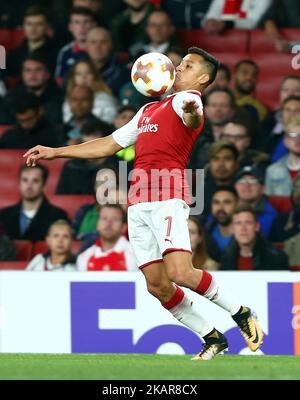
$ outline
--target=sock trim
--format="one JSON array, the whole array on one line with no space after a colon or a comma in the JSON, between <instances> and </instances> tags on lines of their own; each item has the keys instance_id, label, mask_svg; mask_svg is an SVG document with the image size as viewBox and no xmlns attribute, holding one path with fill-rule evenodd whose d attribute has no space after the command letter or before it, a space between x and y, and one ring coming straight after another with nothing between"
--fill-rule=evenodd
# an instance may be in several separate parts
<instances>
[{"instance_id":1,"label":"sock trim","mask_svg":"<svg viewBox=\"0 0 300 400\"><path fill-rule=\"evenodd\" d=\"M196 290L199 294L203 295L206 293L210 286L213 278L211 274L204 270L203 273L202 278L199 285Z\"/></svg>"},{"instance_id":2,"label":"sock trim","mask_svg":"<svg viewBox=\"0 0 300 400\"><path fill-rule=\"evenodd\" d=\"M169 301L163 304L163 307L169 310L181 303L184 297L184 292L181 288L177 286L176 291Z\"/></svg>"}]
</instances>

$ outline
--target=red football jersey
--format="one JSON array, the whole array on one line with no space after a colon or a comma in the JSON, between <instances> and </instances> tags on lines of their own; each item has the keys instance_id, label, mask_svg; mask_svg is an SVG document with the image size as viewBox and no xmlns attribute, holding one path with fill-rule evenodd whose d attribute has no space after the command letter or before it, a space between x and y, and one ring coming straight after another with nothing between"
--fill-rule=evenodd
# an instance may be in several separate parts
<instances>
[{"instance_id":1,"label":"red football jersey","mask_svg":"<svg viewBox=\"0 0 300 400\"><path fill-rule=\"evenodd\" d=\"M194 142L201 131L204 123L204 117L199 128L193 129L186 126L182 118L182 101L191 97L196 100L202 106L200 93L196 91L186 91L177 93L157 102L149 103L140 110L136 116L135 124L137 129L136 133L135 158L134 168L129 193L129 205L141 202L160 201L175 198L179 198L189 202L189 193L187 180L185 176L185 169L193 148ZM128 143L124 146L121 135L116 130L113 135L116 141L124 148ZM126 126L121 129L124 135L125 130L123 130ZM134 129L133 122L130 128ZM133 138L130 143L134 142Z\"/></svg>"}]
</instances>

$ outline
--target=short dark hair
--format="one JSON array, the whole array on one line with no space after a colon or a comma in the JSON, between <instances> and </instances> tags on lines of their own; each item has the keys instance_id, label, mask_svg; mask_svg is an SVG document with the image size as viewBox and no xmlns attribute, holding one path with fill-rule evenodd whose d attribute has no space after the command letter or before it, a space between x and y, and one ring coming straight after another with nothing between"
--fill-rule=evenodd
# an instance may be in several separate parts
<instances>
[{"instance_id":1,"label":"short dark hair","mask_svg":"<svg viewBox=\"0 0 300 400\"><path fill-rule=\"evenodd\" d=\"M242 64L246 64L251 65L254 67L255 67L257 73L259 72L259 68L258 66L253 60L249 59L242 59L244 60L240 60L235 66L235 70L237 71L240 67Z\"/></svg>"},{"instance_id":2,"label":"short dark hair","mask_svg":"<svg viewBox=\"0 0 300 400\"><path fill-rule=\"evenodd\" d=\"M206 94L204 98L204 104L206 105L210 96L213 94L218 93L223 93L227 94L230 99L230 103L231 107L235 107L236 105L236 101L233 92L228 88L223 88L215 87Z\"/></svg>"},{"instance_id":3,"label":"short dark hair","mask_svg":"<svg viewBox=\"0 0 300 400\"><path fill-rule=\"evenodd\" d=\"M225 149L226 149L231 151L234 157L235 161L237 161L239 156L239 153L235 145L234 144L223 140L219 140L211 145L208 152L208 157L209 161L221 151Z\"/></svg>"},{"instance_id":4,"label":"short dark hair","mask_svg":"<svg viewBox=\"0 0 300 400\"><path fill-rule=\"evenodd\" d=\"M43 185L45 185L47 181L49 173L48 167L47 169L43 164L38 164L33 167L28 166L25 164L21 166L19 170L19 177L21 177L22 173L26 170L38 169L41 171L42 175Z\"/></svg>"},{"instance_id":5,"label":"short dark hair","mask_svg":"<svg viewBox=\"0 0 300 400\"><path fill-rule=\"evenodd\" d=\"M233 186L227 185L221 185L217 187L213 193L212 197L214 197L214 196L216 193L225 191L230 193L234 196L237 201L238 199L238 194L236 190Z\"/></svg>"},{"instance_id":6,"label":"short dark hair","mask_svg":"<svg viewBox=\"0 0 300 400\"><path fill-rule=\"evenodd\" d=\"M250 130L249 125L246 120L240 117L235 117L231 119L224 125L226 125L230 123L235 125L239 125L243 127L246 131L247 136L251 137L251 133Z\"/></svg>"},{"instance_id":7,"label":"short dark hair","mask_svg":"<svg viewBox=\"0 0 300 400\"><path fill-rule=\"evenodd\" d=\"M208 71L210 78L206 85L208 86L211 83L215 80L216 76L220 63L216 58L204 50L198 47L190 47L188 50L188 54L196 54L201 56L205 61Z\"/></svg>"},{"instance_id":8,"label":"short dark hair","mask_svg":"<svg viewBox=\"0 0 300 400\"><path fill-rule=\"evenodd\" d=\"M48 24L50 22L50 18L48 10L44 7L40 5L33 5L31 6L30 6L26 9L23 20L24 20L28 17L37 16L42 15L45 19Z\"/></svg>"},{"instance_id":9,"label":"short dark hair","mask_svg":"<svg viewBox=\"0 0 300 400\"><path fill-rule=\"evenodd\" d=\"M224 71L227 79L229 82L231 79L231 73L229 67L225 64L221 63L219 67L219 71Z\"/></svg>"},{"instance_id":10,"label":"short dark hair","mask_svg":"<svg viewBox=\"0 0 300 400\"><path fill-rule=\"evenodd\" d=\"M258 218L257 213L253 207L249 204L247 203L243 203L239 205L238 205L234 212L233 213L232 218L235 215L237 215L244 212L247 212L252 214L256 222L258 222Z\"/></svg>"},{"instance_id":11,"label":"short dark hair","mask_svg":"<svg viewBox=\"0 0 300 400\"><path fill-rule=\"evenodd\" d=\"M288 97L283 101L283 106L287 105L285 104L291 101L299 101L300 103L300 96L297 96L293 95Z\"/></svg>"},{"instance_id":12,"label":"short dark hair","mask_svg":"<svg viewBox=\"0 0 300 400\"><path fill-rule=\"evenodd\" d=\"M69 20L71 20L72 16L75 15L81 15L90 17L91 19L95 21L95 16L93 12L89 8L85 7L73 7L70 12L69 16Z\"/></svg>"},{"instance_id":13,"label":"short dark hair","mask_svg":"<svg viewBox=\"0 0 300 400\"><path fill-rule=\"evenodd\" d=\"M49 60L45 55L38 52L34 52L32 53L27 55L23 61L22 64L24 67L24 63L27 61L33 61L41 64L49 71L50 71Z\"/></svg>"},{"instance_id":14,"label":"short dark hair","mask_svg":"<svg viewBox=\"0 0 300 400\"><path fill-rule=\"evenodd\" d=\"M20 97L16 99L14 107L16 115L17 114L22 114L29 110L37 110L41 107L41 103L39 98L33 94L31 93L26 93Z\"/></svg>"},{"instance_id":15,"label":"short dark hair","mask_svg":"<svg viewBox=\"0 0 300 400\"><path fill-rule=\"evenodd\" d=\"M100 137L102 137L106 136L110 134L112 130L111 126L105 122L95 117L91 117L87 119L87 120L83 125L81 129L81 135L92 136L96 135Z\"/></svg>"},{"instance_id":16,"label":"short dark hair","mask_svg":"<svg viewBox=\"0 0 300 400\"><path fill-rule=\"evenodd\" d=\"M109 204L104 204L99 207L99 216L101 211L101 210L105 208L111 208L116 209L120 211L122 215L122 220L124 224L127 220L127 215L125 211L121 205L119 204L113 204L107 203Z\"/></svg>"}]
</instances>

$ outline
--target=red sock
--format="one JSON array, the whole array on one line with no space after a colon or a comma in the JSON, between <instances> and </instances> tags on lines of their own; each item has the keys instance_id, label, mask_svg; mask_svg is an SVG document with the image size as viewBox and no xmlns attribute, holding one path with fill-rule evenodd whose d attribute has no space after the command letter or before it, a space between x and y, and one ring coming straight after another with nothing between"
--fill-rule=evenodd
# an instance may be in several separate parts
<instances>
[{"instance_id":1,"label":"red sock","mask_svg":"<svg viewBox=\"0 0 300 400\"><path fill-rule=\"evenodd\" d=\"M212 279L212 275L208 272L204 270L203 273L202 278L199 285L195 291L200 294L203 295L206 293L210 286L213 278Z\"/></svg>"},{"instance_id":2,"label":"red sock","mask_svg":"<svg viewBox=\"0 0 300 400\"><path fill-rule=\"evenodd\" d=\"M176 305L180 304L184 297L184 293L182 289L181 288L177 286L176 289L176 291L169 301L163 304L163 307L169 310L176 306Z\"/></svg>"}]
</instances>

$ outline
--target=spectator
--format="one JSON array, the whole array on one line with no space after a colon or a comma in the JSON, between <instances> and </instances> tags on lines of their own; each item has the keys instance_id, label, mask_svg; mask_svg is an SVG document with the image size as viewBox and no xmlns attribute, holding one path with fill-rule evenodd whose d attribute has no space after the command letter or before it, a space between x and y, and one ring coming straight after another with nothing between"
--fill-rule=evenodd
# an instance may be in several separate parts
<instances>
[{"instance_id":1,"label":"spectator","mask_svg":"<svg viewBox=\"0 0 300 400\"><path fill-rule=\"evenodd\" d=\"M283 124L284 126L283 117L283 110L285 101L289 98L295 96L300 98L300 77L293 75L288 76L284 77L281 83L280 88L279 96L280 108L277 110L269 112L264 122L263 121L264 128L266 132L267 138L283 134Z\"/></svg>"},{"instance_id":2,"label":"spectator","mask_svg":"<svg viewBox=\"0 0 300 400\"><path fill-rule=\"evenodd\" d=\"M17 122L17 126L9 130L4 133L0 140L0 148L13 149L28 149L37 145L41 145L53 147L56 147L60 145L62 140L62 130L45 117L43 115L43 109L40 104L40 100L33 94L27 93L20 98L16 99L15 106L15 118Z\"/></svg>"},{"instance_id":3,"label":"spectator","mask_svg":"<svg viewBox=\"0 0 300 400\"><path fill-rule=\"evenodd\" d=\"M123 0L127 7L123 12L115 16L112 20L111 25L111 29L114 46L116 51L123 51L127 52L130 47L136 43L142 41L146 40L146 35L145 30L147 18L153 9L153 7L148 0Z\"/></svg>"},{"instance_id":4,"label":"spectator","mask_svg":"<svg viewBox=\"0 0 300 400\"><path fill-rule=\"evenodd\" d=\"M136 271L138 270L135 258L130 243L123 235L126 229L126 214L120 205L114 204L108 204L102 206L99 211L99 218L97 226L97 229L99 236L94 245L89 248L79 255L77 259L77 266L80 271Z\"/></svg>"},{"instance_id":5,"label":"spectator","mask_svg":"<svg viewBox=\"0 0 300 400\"><path fill-rule=\"evenodd\" d=\"M233 213L237 206L238 201L238 197L237 193L233 187L224 185L217 188L212 197L212 215L213 219L208 223L206 227L206 231L210 234L217 244L221 252L225 251L232 239L232 235L231 222Z\"/></svg>"},{"instance_id":6,"label":"spectator","mask_svg":"<svg viewBox=\"0 0 300 400\"><path fill-rule=\"evenodd\" d=\"M175 68L177 68L180 64L185 54L184 50L181 48L177 46L171 46L166 52L166 56L171 60Z\"/></svg>"},{"instance_id":7,"label":"spectator","mask_svg":"<svg viewBox=\"0 0 300 400\"><path fill-rule=\"evenodd\" d=\"M210 7L203 21L203 27L208 33L215 34L219 34L227 28L254 29L257 27L264 13L272 2L272 0L266 0L262 1L258 0L245 0L241 1L223 0L212 0Z\"/></svg>"},{"instance_id":8,"label":"spectator","mask_svg":"<svg viewBox=\"0 0 300 400\"><path fill-rule=\"evenodd\" d=\"M228 66L224 64L220 64L216 77L216 78L213 83L209 86L208 90L210 91L215 88L222 89L230 89L231 75L231 74L230 70Z\"/></svg>"},{"instance_id":9,"label":"spectator","mask_svg":"<svg viewBox=\"0 0 300 400\"><path fill-rule=\"evenodd\" d=\"M188 2L185 0L163 0L162 7L171 17L175 26L178 28L191 29L196 28L200 28L202 24L202 20L206 13L212 0L195 0Z\"/></svg>"},{"instance_id":10,"label":"spectator","mask_svg":"<svg viewBox=\"0 0 300 400\"><path fill-rule=\"evenodd\" d=\"M192 261L195 268L203 269L208 270L218 270L219 264L210 257L207 250L206 246L205 235L204 230L200 222L196 217L190 216L188 221L188 225L191 244L192 254Z\"/></svg>"},{"instance_id":11,"label":"spectator","mask_svg":"<svg viewBox=\"0 0 300 400\"><path fill-rule=\"evenodd\" d=\"M265 182L266 186L266 195L273 195L290 196L294 178L299 174L300 168L300 117L294 117L285 125L284 143L289 153L278 160L278 161L267 168L266 178Z\"/></svg>"},{"instance_id":12,"label":"spectator","mask_svg":"<svg viewBox=\"0 0 300 400\"><path fill-rule=\"evenodd\" d=\"M135 106L129 105L125 105L120 108L117 116L114 121L113 125L115 130L120 128L129 122L137 112L138 111ZM132 145L119 151L116 155L128 163L127 165L128 171L132 169L133 167L132 163L134 159L135 155L134 145Z\"/></svg>"},{"instance_id":13,"label":"spectator","mask_svg":"<svg viewBox=\"0 0 300 400\"><path fill-rule=\"evenodd\" d=\"M208 156L209 160L209 165L207 169L206 168L205 185L204 210L203 213L206 216L210 214L210 210L212 199L212 195L216 190L218 186L225 185L232 185L234 181L235 176L239 166L238 161L238 152L236 148L233 144L221 140L211 145Z\"/></svg>"},{"instance_id":14,"label":"spectator","mask_svg":"<svg viewBox=\"0 0 300 400\"><path fill-rule=\"evenodd\" d=\"M255 167L251 166L246 166L237 173L235 187L237 191L239 198L239 202L251 205L256 212L261 231L265 237L269 237L273 221L277 217L278 213L273 207L264 194L264 175L262 171Z\"/></svg>"},{"instance_id":15,"label":"spectator","mask_svg":"<svg viewBox=\"0 0 300 400\"><path fill-rule=\"evenodd\" d=\"M1 229L0 232L0 261L16 261L16 251L15 246L13 242Z\"/></svg>"},{"instance_id":16,"label":"spectator","mask_svg":"<svg viewBox=\"0 0 300 400\"><path fill-rule=\"evenodd\" d=\"M251 148L250 147L252 139L250 131L247 123L242 119L235 118L228 122L224 127L223 132L221 135L221 139L233 143L237 149L239 153L239 159L238 159L240 167L243 167L249 165L254 165L259 167L264 170L268 166L270 162L270 158L268 154Z\"/></svg>"},{"instance_id":17,"label":"spectator","mask_svg":"<svg viewBox=\"0 0 300 400\"><path fill-rule=\"evenodd\" d=\"M41 106L43 106L45 116L50 120L58 124L62 122L62 114L61 110L62 102L62 95L61 91L54 81L51 78L51 74L47 65L47 60L39 55L30 55L24 60L22 68L22 83L10 91L5 98L5 103L8 115L7 118L7 123L14 123L15 104L16 100L22 98L27 93L32 93L39 98Z\"/></svg>"},{"instance_id":18,"label":"spectator","mask_svg":"<svg viewBox=\"0 0 300 400\"><path fill-rule=\"evenodd\" d=\"M44 193L44 189L48 175L48 171L43 165L39 164L33 167L22 166L20 170L20 185L19 187L21 199L18 203L12 206L2 209L0 215L0 222L3 226L8 236L12 239L16 240L20 239L24 240L39 241L44 240L45 236L50 225L55 221L59 219L67 219L67 215L65 211L52 205L47 199Z\"/></svg>"},{"instance_id":19,"label":"spectator","mask_svg":"<svg viewBox=\"0 0 300 400\"><path fill-rule=\"evenodd\" d=\"M89 9L82 7L77 7L72 10L70 14L69 21L69 29L74 39L72 42L64 46L60 51L58 55L55 74L57 81L61 84L66 76L70 68L78 59L88 58L85 50L87 34L95 25L94 15Z\"/></svg>"},{"instance_id":20,"label":"spectator","mask_svg":"<svg viewBox=\"0 0 300 400\"><path fill-rule=\"evenodd\" d=\"M165 11L161 10L155 10L148 16L145 30L147 35L147 40L139 42L137 42L129 49L131 57L135 59L142 55L146 53L153 52L157 52L165 54L173 43L174 41L174 34L175 28L169 16Z\"/></svg>"},{"instance_id":21,"label":"spectator","mask_svg":"<svg viewBox=\"0 0 300 400\"><path fill-rule=\"evenodd\" d=\"M108 23L103 14L103 8L105 1L103 0L73 0L73 7L82 7L90 9L94 16L97 23L97 25L107 27ZM111 2L110 3L112 6Z\"/></svg>"},{"instance_id":22,"label":"spectator","mask_svg":"<svg viewBox=\"0 0 300 400\"><path fill-rule=\"evenodd\" d=\"M8 76L18 78L21 73L21 68L23 61L29 56L39 54L47 60L47 65L52 73L54 70L57 53L57 49L53 40L48 36L49 26L49 18L47 10L38 5L33 5L28 7L25 13L23 21L24 39L21 45L10 52L7 61L7 72Z\"/></svg>"},{"instance_id":23,"label":"spectator","mask_svg":"<svg viewBox=\"0 0 300 400\"><path fill-rule=\"evenodd\" d=\"M110 33L107 29L98 27L100 28L95 28L90 31L87 37L86 50L90 58L96 66L102 78L112 91L114 95L119 96L120 88L126 83L130 81L130 74L124 66L119 65L116 55L114 52L113 45Z\"/></svg>"},{"instance_id":24,"label":"spectator","mask_svg":"<svg viewBox=\"0 0 300 400\"><path fill-rule=\"evenodd\" d=\"M264 16L264 26L265 32L267 36L273 43L278 52L288 52L291 46L289 42L280 31L281 28L298 28L300 25L300 6L299 1L295 0L291 0L287 3L286 1L280 0L274 0L267 11Z\"/></svg>"},{"instance_id":25,"label":"spectator","mask_svg":"<svg viewBox=\"0 0 300 400\"><path fill-rule=\"evenodd\" d=\"M239 61L235 67L235 75L234 90L236 98L237 105L244 108L250 115L254 120L258 122L262 122L266 116L267 111L263 104L253 97L252 93L255 91L259 72L259 69L256 63L252 60L245 60L247 59Z\"/></svg>"},{"instance_id":26,"label":"spectator","mask_svg":"<svg viewBox=\"0 0 300 400\"><path fill-rule=\"evenodd\" d=\"M83 126L87 121L92 120L98 120L92 113L94 102L94 95L93 91L89 87L82 85L81 86L75 85L70 91L67 95L66 100L69 106L71 113L71 118L65 124L65 131L67 143L68 145L79 143L81 138L81 130Z\"/></svg>"},{"instance_id":27,"label":"spectator","mask_svg":"<svg viewBox=\"0 0 300 400\"><path fill-rule=\"evenodd\" d=\"M46 271L64 271L69 272L76 271L76 258L71 254L72 238L72 229L69 223L64 220L57 220L50 225L46 238L46 240L49 250L44 254L38 254L31 260L26 269L28 271L33 271L37 272Z\"/></svg>"},{"instance_id":28,"label":"spectator","mask_svg":"<svg viewBox=\"0 0 300 400\"><path fill-rule=\"evenodd\" d=\"M102 79L97 69L91 60L78 60L72 69L67 84L67 98L70 92L71 93L74 86L87 86L94 92L94 103L92 111L93 115L105 122L112 124L117 114L117 101L112 95L111 90ZM63 106L64 122L67 122L71 116L71 112L69 104L66 101Z\"/></svg>"},{"instance_id":29,"label":"spectator","mask_svg":"<svg viewBox=\"0 0 300 400\"><path fill-rule=\"evenodd\" d=\"M290 96L283 101L283 104L280 121L271 133L266 131L266 136L264 146L269 153L271 153L271 158L272 162L276 162L283 156L288 153L288 151L284 143L284 126L288 123L290 119L295 117L300 116L300 96Z\"/></svg>"},{"instance_id":30,"label":"spectator","mask_svg":"<svg viewBox=\"0 0 300 400\"><path fill-rule=\"evenodd\" d=\"M233 215L232 227L234 239L228 247L222 258L221 265L221 270L284 270L288 269L288 257L280 250L276 248L259 233L260 228L255 211L248 205L244 205L237 208Z\"/></svg>"},{"instance_id":31,"label":"spectator","mask_svg":"<svg viewBox=\"0 0 300 400\"><path fill-rule=\"evenodd\" d=\"M98 170L104 168L115 168L117 164L117 160L116 156L110 156L112 157L89 160L77 159L70 160L65 163L60 177L56 191L56 194L86 194L84 195L94 194L94 184L96 175ZM111 127L105 123L95 118L86 121L86 123L82 126L80 140L83 143L95 139L106 136L110 133Z\"/></svg>"}]
</instances>

